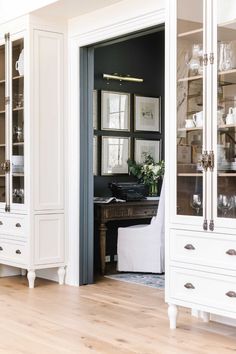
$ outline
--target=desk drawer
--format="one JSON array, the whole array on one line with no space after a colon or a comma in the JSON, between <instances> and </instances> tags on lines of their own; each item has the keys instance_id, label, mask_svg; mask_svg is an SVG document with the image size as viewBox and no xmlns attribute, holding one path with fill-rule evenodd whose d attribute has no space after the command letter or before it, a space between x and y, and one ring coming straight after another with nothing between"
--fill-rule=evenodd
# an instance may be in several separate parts
<instances>
[{"instance_id":1,"label":"desk drawer","mask_svg":"<svg viewBox=\"0 0 236 354\"><path fill-rule=\"evenodd\" d=\"M157 212L157 208L150 207L138 206L132 209L132 216L142 217L146 217L149 218L155 216L156 216Z\"/></svg>"},{"instance_id":2,"label":"desk drawer","mask_svg":"<svg viewBox=\"0 0 236 354\"><path fill-rule=\"evenodd\" d=\"M170 254L171 260L175 261L195 264L218 267L228 269L236 269L236 236L202 233L203 232L196 233L188 231L180 230L171 230Z\"/></svg>"},{"instance_id":3,"label":"desk drawer","mask_svg":"<svg viewBox=\"0 0 236 354\"><path fill-rule=\"evenodd\" d=\"M236 313L236 278L228 276L218 275L196 271L172 267L170 274L170 296L175 299L197 304L202 304L211 307L231 311Z\"/></svg>"}]
</instances>

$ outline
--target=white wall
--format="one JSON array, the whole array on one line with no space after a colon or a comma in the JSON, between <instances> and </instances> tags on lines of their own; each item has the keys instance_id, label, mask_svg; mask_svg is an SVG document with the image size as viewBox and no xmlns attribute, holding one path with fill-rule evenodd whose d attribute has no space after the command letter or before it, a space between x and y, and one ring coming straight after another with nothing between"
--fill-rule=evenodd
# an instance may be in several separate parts
<instances>
[{"instance_id":1,"label":"white wall","mask_svg":"<svg viewBox=\"0 0 236 354\"><path fill-rule=\"evenodd\" d=\"M0 0L0 23L2 23L6 22L15 18L26 14L46 5L54 3L58 1L59 0Z\"/></svg>"},{"instance_id":2,"label":"white wall","mask_svg":"<svg viewBox=\"0 0 236 354\"><path fill-rule=\"evenodd\" d=\"M69 36L81 35L81 34L85 33L109 26L114 26L117 22L117 24L145 14L151 13L160 9L165 9L165 0L124 0L111 6L109 6L69 20ZM140 20L140 28L142 28L142 24ZM109 28L107 34L109 38ZM151 22L149 26L152 26Z\"/></svg>"}]
</instances>

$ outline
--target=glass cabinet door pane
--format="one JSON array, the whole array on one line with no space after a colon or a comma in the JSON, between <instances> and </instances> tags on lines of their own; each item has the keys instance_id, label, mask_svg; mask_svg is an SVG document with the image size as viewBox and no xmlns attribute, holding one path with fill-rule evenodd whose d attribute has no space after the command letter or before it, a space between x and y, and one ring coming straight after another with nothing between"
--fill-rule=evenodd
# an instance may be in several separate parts
<instances>
[{"instance_id":1,"label":"glass cabinet door pane","mask_svg":"<svg viewBox=\"0 0 236 354\"><path fill-rule=\"evenodd\" d=\"M203 200L203 182L202 169L199 162L202 153L203 135L203 37L203 1L195 0L191 0L191 9L187 0L177 0L177 98L177 194L177 215L188 215L203 216L203 210L202 206Z\"/></svg>"},{"instance_id":2,"label":"glass cabinet door pane","mask_svg":"<svg viewBox=\"0 0 236 354\"><path fill-rule=\"evenodd\" d=\"M12 202L18 204L24 204L24 40L20 39L12 42L12 110L12 176Z\"/></svg>"},{"instance_id":3,"label":"glass cabinet door pane","mask_svg":"<svg viewBox=\"0 0 236 354\"><path fill-rule=\"evenodd\" d=\"M6 158L6 141L5 137L6 133L6 124L5 103L5 45L1 45L3 46L0 46L0 163L4 162ZM0 203L6 201L6 186L5 173L0 166Z\"/></svg>"},{"instance_id":4,"label":"glass cabinet door pane","mask_svg":"<svg viewBox=\"0 0 236 354\"><path fill-rule=\"evenodd\" d=\"M218 85L217 90L217 171L217 215L221 218L236 218L236 21L234 16L236 9L236 1L225 0L223 1L218 1L218 16L217 21L218 51L217 74L217 81Z\"/></svg>"}]
</instances>

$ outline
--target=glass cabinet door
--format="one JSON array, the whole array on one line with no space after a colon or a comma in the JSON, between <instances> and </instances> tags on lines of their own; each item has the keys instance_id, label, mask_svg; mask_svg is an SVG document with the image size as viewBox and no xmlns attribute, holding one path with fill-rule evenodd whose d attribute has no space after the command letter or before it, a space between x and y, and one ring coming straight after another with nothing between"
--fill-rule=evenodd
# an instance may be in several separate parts
<instances>
[{"instance_id":1,"label":"glass cabinet door","mask_svg":"<svg viewBox=\"0 0 236 354\"><path fill-rule=\"evenodd\" d=\"M184 215L203 216L203 175L200 161L202 153L203 141L203 132L205 109L205 103L203 95L203 78L204 74L203 55L204 30L203 27L203 0L191 0L191 9L187 0L177 0L177 95L176 99L177 113L177 202L177 215Z\"/></svg>"},{"instance_id":2,"label":"glass cabinet door","mask_svg":"<svg viewBox=\"0 0 236 354\"><path fill-rule=\"evenodd\" d=\"M12 171L11 176L12 180L11 187L11 203L18 204L24 204L24 135L24 39L19 39L12 42L11 46L12 60L12 69L11 71L12 75L11 80L12 94L11 131L11 153Z\"/></svg>"},{"instance_id":3,"label":"glass cabinet door","mask_svg":"<svg viewBox=\"0 0 236 354\"><path fill-rule=\"evenodd\" d=\"M5 68L5 45L1 45L0 48L0 164L5 162L6 158L6 122L5 101L5 89L6 85ZM4 169L0 166L0 203L5 203L6 201L6 180L5 173Z\"/></svg>"},{"instance_id":4,"label":"glass cabinet door","mask_svg":"<svg viewBox=\"0 0 236 354\"><path fill-rule=\"evenodd\" d=\"M214 110L218 113L215 118L217 121L217 216L220 218L236 218L236 22L235 18L236 8L236 2L231 0L219 1L217 3L217 42L217 50L218 54L217 67L217 108Z\"/></svg>"}]
</instances>

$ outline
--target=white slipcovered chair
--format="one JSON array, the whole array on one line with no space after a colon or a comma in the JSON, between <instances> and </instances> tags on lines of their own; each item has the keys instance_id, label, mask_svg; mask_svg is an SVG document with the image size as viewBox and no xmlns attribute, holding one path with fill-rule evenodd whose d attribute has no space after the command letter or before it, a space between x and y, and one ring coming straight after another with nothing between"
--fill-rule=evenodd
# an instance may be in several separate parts
<instances>
[{"instance_id":1,"label":"white slipcovered chair","mask_svg":"<svg viewBox=\"0 0 236 354\"><path fill-rule=\"evenodd\" d=\"M139 225L118 229L118 240L117 244L118 264L118 271L137 272L160 273L164 273L164 249L165 227L165 215L164 211L165 207L165 194L164 179L163 181L157 214L157 216L151 219L151 223L147 225Z\"/></svg>"}]
</instances>

